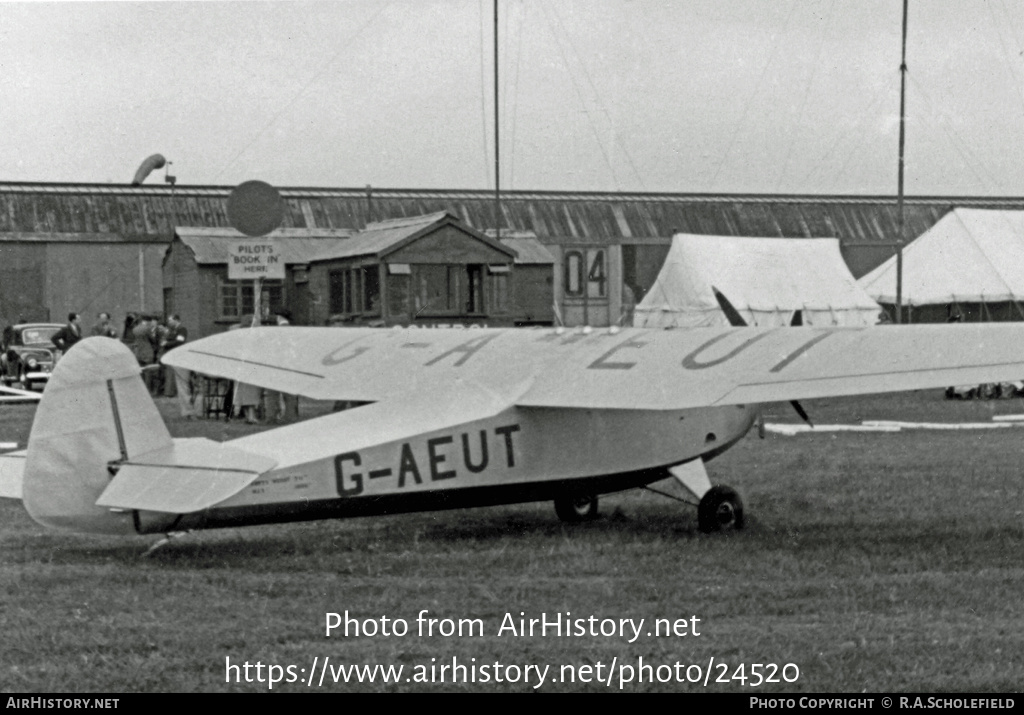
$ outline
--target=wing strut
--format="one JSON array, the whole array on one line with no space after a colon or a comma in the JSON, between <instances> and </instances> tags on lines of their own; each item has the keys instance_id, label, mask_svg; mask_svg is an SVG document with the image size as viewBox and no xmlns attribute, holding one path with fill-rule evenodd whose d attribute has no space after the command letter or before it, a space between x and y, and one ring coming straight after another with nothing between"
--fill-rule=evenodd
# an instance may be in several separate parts
<instances>
[{"instance_id":1,"label":"wing strut","mask_svg":"<svg viewBox=\"0 0 1024 715\"><path fill-rule=\"evenodd\" d=\"M671 467L667 470L685 490L687 494L692 496L693 500L684 500L691 504L698 505L705 494L712 488L702 459L698 457L688 462Z\"/></svg>"}]
</instances>

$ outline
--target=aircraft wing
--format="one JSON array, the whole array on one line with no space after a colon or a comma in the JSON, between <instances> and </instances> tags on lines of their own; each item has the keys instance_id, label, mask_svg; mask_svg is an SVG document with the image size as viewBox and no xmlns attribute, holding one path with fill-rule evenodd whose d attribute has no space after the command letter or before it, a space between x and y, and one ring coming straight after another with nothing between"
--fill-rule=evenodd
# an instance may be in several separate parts
<instances>
[{"instance_id":1,"label":"aircraft wing","mask_svg":"<svg viewBox=\"0 0 1024 715\"><path fill-rule=\"evenodd\" d=\"M313 399L373 402L467 381L508 398L529 375L528 362L508 361L509 354L526 358L514 330L460 329L413 330L409 329L287 327L270 327L235 330L215 335L175 348L162 359L166 364Z\"/></svg>"},{"instance_id":2,"label":"aircraft wing","mask_svg":"<svg viewBox=\"0 0 1024 715\"><path fill-rule=\"evenodd\" d=\"M257 328L222 333L175 349L163 359L169 364L311 398L373 402L464 386L493 394L499 403L528 407L603 409L680 409L932 388L952 385L1024 379L1024 323L991 323L835 328L791 327L772 328L734 327L662 330L629 329L561 330L497 329Z\"/></svg>"},{"instance_id":3,"label":"aircraft wing","mask_svg":"<svg viewBox=\"0 0 1024 715\"><path fill-rule=\"evenodd\" d=\"M358 357L364 350L366 340L374 338L372 334L360 330L350 334L335 330L332 335L324 334L318 329L296 330L288 329L255 328L229 331L178 347L165 355L161 361L173 367L184 368L206 375L216 376L292 394L322 399L374 401L382 397L371 385L354 380L338 391L328 377L330 364L323 364L333 351Z\"/></svg>"},{"instance_id":4,"label":"aircraft wing","mask_svg":"<svg viewBox=\"0 0 1024 715\"><path fill-rule=\"evenodd\" d=\"M684 409L706 406L755 403L910 390L954 385L1018 380L1024 377L1024 324L878 326L869 328L710 328L657 331L626 330L617 335L618 340L592 346L578 360L555 365L538 376L515 404L526 407Z\"/></svg>"},{"instance_id":5,"label":"aircraft wing","mask_svg":"<svg viewBox=\"0 0 1024 715\"><path fill-rule=\"evenodd\" d=\"M885 326L832 336L777 371L745 377L718 404L737 404L924 389L959 385L1017 381L1024 378L1024 324L990 324L977 325Z\"/></svg>"}]
</instances>

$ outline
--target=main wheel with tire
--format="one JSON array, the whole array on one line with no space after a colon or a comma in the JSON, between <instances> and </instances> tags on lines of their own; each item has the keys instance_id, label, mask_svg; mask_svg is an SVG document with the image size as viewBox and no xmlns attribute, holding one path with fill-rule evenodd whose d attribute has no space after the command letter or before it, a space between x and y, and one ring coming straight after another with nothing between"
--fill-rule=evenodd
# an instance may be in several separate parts
<instances>
[{"instance_id":1,"label":"main wheel with tire","mask_svg":"<svg viewBox=\"0 0 1024 715\"><path fill-rule=\"evenodd\" d=\"M711 488L700 501L698 508L698 523L700 531L707 533L738 530L743 528L745 522L742 501L736 491L729 487L722 485L718 485Z\"/></svg>"},{"instance_id":2,"label":"main wheel with tire","mask_svg":"<svg viewBox=\"0 0 1024 715\"><path fill-rule=\"evenodd\" d=\"M556 514L561 521L569 523L576 523L588 521L595 519L598 513L598 495L574 495L559 498L554 501Z\"/></svg>"}]
</instances>

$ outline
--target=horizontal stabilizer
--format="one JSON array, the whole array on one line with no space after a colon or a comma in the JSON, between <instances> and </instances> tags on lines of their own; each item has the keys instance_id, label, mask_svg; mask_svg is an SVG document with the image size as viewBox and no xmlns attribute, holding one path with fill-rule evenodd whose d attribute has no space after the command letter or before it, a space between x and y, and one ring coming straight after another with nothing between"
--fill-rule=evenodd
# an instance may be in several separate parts
<instances>
[{"instance_id":1,"label":"horizontal stabilizer","mask_svg":"<svg viewBox=\"0 0 1024 715\"><path fill-rule=\"evenodd\" d=\"M145 510L181 514L199 511L210 507L239 492L277 464L274 459L241 450L202 438L177 439L172 446L143 454L121 465L115 477L96 502L97 506L120 509Z\"/></svg>"},{"instance_id":2,"label":"horizontal stabilizer","mask_svg":"<svg viewBox=\"0 0 1024 715\"><path fill-rule=\"evenodd\" d=\"M15 452L10 452L0 455L0 498L22 499L22 486L25 461L27 452L24 450Z\"/></svg>"}]
</instances>

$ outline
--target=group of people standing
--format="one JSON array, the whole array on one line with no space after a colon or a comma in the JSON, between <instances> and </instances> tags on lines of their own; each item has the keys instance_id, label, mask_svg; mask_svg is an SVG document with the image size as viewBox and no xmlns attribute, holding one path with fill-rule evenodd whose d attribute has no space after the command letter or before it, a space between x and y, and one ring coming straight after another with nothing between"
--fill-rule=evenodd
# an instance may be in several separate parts
<instances>
[{"instance_id":1,"label":"group of people standing","mask_svg":"<svg viewBox=\"0 0 1024 715\"><path fill-rule=\"evenodd\" d=\"M80 314L71 311L68 315L67 323L52 336L51 341L60 353L64 353L84 337L82 328ZM90 332L90 336L100 336L114 338L118 338L118 331L112 323L110 313L102 312L97 315L97 321Z\"/></svg>"},{"instance_id":2,"label":"group of people standing","mask_svg":"<svg viewBox=\"0 0 1024 715\"><path fill-rule=\"evenodd\" d=\"M57 331L51 339L56 348L63 353L84 337L81 325L81 319L80 314L73 312L68 314L68 320L64 327ZM118 338L118 329L113 325L111 315L106 312L102 312L97 315L97 321L90 330L90 336L100 336L112 338Z\"/></svg>"},{"instance_id":3,"label":"group of people standing","mask_svg":"<svg viewBox=\"0 0 1024 715\"><path fill-rule=\"evenodd\" d=\"M142 370L143 381L152 395L166 394L166 374L159 360L168 352L188 340L188 331L177 314L172 315L162 322L155 315L130 313L126 317L122 332L115 327L110 313L100 312L89 336L98 336L121 340L132 350ZM182 416L189 420L200 416L201 405L197 406L192 375L188 370L173 369L174 381ZM79 313L68 313L68 322L50 339L61 355L65 353L84 337Z\"/></svg>"},{"instance_id":4,"label":"group of people standing","mask_svg":"<svg viewBox=\"0 0 1024 715\"><path fill-rule=\"evenodd\" d=\"M131 348L142 370L143 381L152 395L168 394L166 380L172 375L182 418L191 420L202 417L203 399L199 376L181 368L170 368L160 365L162 357L188 340L188 331L177 314L172 314L162 322L152 314L128 313L121 331L116 328L109 313L101 312L90 332L91 336L100 336L119 339ZM232 388L229 408L252 425L258 422L260 407L268 421L289 421L298 418L298 397L236 382ZM79 313L69 313L67 324L53 336L52 341L59 351L66 352L84 337ZM291 314L282 308L275 313L275 325L286 326L291 324ZM253 316L247 315L229 329L246 328L253 325Z\"/></svg>"}]
</instances>

